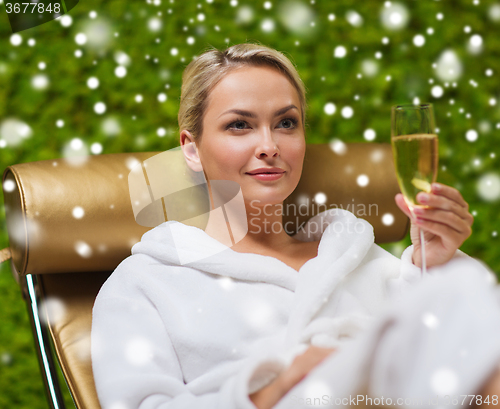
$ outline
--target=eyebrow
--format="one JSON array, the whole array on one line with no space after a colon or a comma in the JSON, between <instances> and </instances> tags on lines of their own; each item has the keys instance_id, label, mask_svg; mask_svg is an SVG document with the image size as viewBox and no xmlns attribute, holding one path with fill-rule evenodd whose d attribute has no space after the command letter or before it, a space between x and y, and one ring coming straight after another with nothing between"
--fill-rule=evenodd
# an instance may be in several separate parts
<instances>
[{"instance_id":1,"label":"eyebrow","mask_svg":"<svg viewBox=\"0 0 500 409\"><path fill-rule=\"evenodd\" d=\"M219 116L220 117L224 115L232 113L251 118L255 118L256 116L255 114L249 111L242 110L238 109L232 109L227 111L226 111ZM280 109L274 113L274 116L279 116L283 114L292 109L294 109L298 110L298 108L294 105L292 104L290 105Z\"/></svg>"}]
</instances>

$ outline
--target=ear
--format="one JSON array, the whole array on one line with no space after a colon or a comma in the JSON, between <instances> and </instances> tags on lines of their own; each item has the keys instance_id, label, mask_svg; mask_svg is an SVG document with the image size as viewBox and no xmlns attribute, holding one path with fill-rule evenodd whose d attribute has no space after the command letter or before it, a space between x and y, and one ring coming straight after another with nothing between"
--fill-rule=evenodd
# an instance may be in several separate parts
<instances>
[{"instance_id":1,"label":"ear","mask_svg":"<svg viewBox=\"0 0 500 409\"><path fill-rule=\"evenodd\" d=\"M194 138L191 133L187 130L182 130L180 134L180 144L187 164L193 171L198 172L203 170L198 150Z\"/></svg>"}]
</instances>

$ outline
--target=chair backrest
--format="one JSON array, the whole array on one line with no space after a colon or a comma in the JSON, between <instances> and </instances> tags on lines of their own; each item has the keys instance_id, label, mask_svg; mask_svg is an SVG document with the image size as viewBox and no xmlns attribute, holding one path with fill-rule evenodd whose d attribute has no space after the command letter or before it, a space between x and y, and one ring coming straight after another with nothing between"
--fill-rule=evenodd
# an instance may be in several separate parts
<instances>
[{"instance_id":1,"label":"chair backrest","mask_svg":"<svg viewBox=\"0 0 500 409\"><path fill-rule=\"evenodd\" d=\"M22 277L30 274L35 276L39 286L41 300L57 300L63 307L64 314L49 315L48 328L52 336L56 352L70 389L79 408L98 408L90 361L90 331L92 306L100 286L119 263L130 254L131 247L150 227L140 226L136 221L129 195L128 176L131 171L131 164L145 161L160 152L111 154L89 157L85 163L75 166L62 159L21 164L10 166L3 174L4 199L13 270ZM328 145L307 145L302 178L297 188L285 203L284 209L300 209L295 213L285 214L284 220L296 228L310 217L328 208L336 207L345 209L369 221L374 227L376 241L380 243L401 240L408 231L408 220L395 204L394 196L399 191L393 165L390 144L352 143ZM147 176L146 182L151 190Z\"/></svg>"}]
</instances>

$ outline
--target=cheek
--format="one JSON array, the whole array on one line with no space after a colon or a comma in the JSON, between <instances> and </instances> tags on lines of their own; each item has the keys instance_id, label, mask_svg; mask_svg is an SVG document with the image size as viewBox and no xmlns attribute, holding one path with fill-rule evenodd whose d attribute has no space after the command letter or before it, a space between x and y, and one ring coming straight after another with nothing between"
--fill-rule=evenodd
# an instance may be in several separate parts
<instances>
[{"instance_id":1,"label":"cheek","mask_svg":"<svg viewBox=\"0 0 500 409\"><path fill-rule=\"evenodd\" d=\"M216 176L227 175L228 171L239 171L246 163L247 154L249 150L248 146L243 146L240 144L225 143L224 145L212 145L207 149L202 152L202 163L206 163L205 170L213 178Z\"/></svg>"},{"instance_id":2,"label":"cheek","mask_svg":"<svg viewBox=\"0 0 500 409\"><path fill-rule=\"evenodd\" d=\"M288 146L288 155L290 159L291 163L293 163L295 169L301 173L305 154L306 146L305 140L299 140Z\"/></svg>"}]
</instances>

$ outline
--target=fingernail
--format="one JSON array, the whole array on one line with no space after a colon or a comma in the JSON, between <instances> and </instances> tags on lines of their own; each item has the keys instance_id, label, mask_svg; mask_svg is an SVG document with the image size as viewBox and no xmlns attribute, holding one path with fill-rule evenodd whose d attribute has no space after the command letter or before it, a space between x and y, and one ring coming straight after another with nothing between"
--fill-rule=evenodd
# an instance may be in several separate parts
<instances>
[{"instance_id":1,"label":"fingernail","mask_svg":"<svg viewBox=\"0 0 500 409\"><path fill-rule=\"evenodd\" d=\"M425 193L419 193L418 196L418 200L421 202L427 202L429 199L429 195Z\"/></svg>"},{"instance_id":2,"label":"fingernail","mask_svg":"<svg viewBox=\"0 0 500 409\"><path fill-rule=\"evenodd\" d=\"M432 186L432 190L436 191L440 191L442 189L441 185L437 183L433 183Z\"/></svg>"},{"instance_id":3,"label":"fingernail","mask_svg":"<svg viewBox=\"0 0 500 409\"><path fill-rule=\"evenodd\" d=\"M418 214L422 214L424 213L424 209L416 207L413 209L414 213Z\"/></svg>"}]
</instances>

